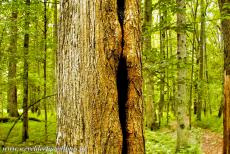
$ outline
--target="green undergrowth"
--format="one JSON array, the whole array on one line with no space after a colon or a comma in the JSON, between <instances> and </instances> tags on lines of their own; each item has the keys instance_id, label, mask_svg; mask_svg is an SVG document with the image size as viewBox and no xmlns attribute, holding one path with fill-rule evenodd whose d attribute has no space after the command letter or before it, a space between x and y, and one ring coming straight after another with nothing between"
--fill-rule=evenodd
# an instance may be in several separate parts
<instances>
[{"instance_id":1,"label":"green undergrowth","mask_svg":"<svg viewBox=\"0 0 230 154\"><path fill-rule=\"evenodd\" d=\"M12 130L4 146L7 147L15 146L18 147L28 147L37 145L38 146L45 146L43 145L49 146L53 146L55 145L56 133L56 121L55 123L56 117L52 114L48 114L48 119L47 123L48 127L48 132L47 137L48 135L48 140L49 141L45 142L45 127L44 116L38 116L35 114L30 113L29 116L31 118L35 118L40 120L41 121L37 121L29 120L29 128L28 126L29 132L29 138L26 142L22 142L22 120L19 120ZM13 125L15 121L11 121L4 123L0 123L0 146L2 147L4 143L3 141L5 140L8 133L10 129Z\"/></svg>"},{"instance_id":2,"label":"green undergrowth","mask_svg":"<svg viewBox=\"0 0 230 154\"><path fill-rule=\"evenodd\" d=\"M204 129L208 129L214 132L216 132L220 134L223 134L223 119L221 118L216 117L218 116L205 116L207 117L202 117L201 121L194 121L193 125L197 127L203 128Z\"/></svg>"},{"instance_id":3,"label":"green undergrowth","mask_svg":"<svg viewBox=\"0 0 230 154\"><path fill-rule=\"evenodd\" d=\"M35 114L30 113L28 117L39 119L41 122L37 121L29 120L29 139L24 143L21 141L22 137L21 135L22 131L22 121L20 120L16 125L12 131L5 145L5 147L13 146L22 147L45 146L50 146L54 147L56 138L56 116L50 113L48 115L48 140L49 141L45 142L44 126L44 114L38 116ZM166 123L162 123L162 128L153 131L147 128L145 130L145 134L146 154L174 154L176 150L176 121L171 119L172 120L168 127ZM202 120L197 122L194 118L192 124L194 127L189 131L189 135L188 146L176 153L178 154L201 154L201 136L203 129L208 129L215 132L222 133L223 126L222 125L222 119L217 117L207 117L203 117ZM5 123L0 123L0 145L2 148L3 142L9 130L12 126L15 121L11 120ZM26 154L32 152L22 152ZM43 151L39 153L44 153ZM46 152L49 153L51 152Z\"/></svg>"},{"instance_id":4,"label":"green undergrowth","mask_svg":"<svg viewBox=\"0 0 230 154\"><path fill-rule=\"evenodd\" d=\"M176 152L176 132L177 131L166 128L162 128L162 129L156 131L152 131L148 129L147 128L145 132L146 146L146 153L149 154L175 154L173 153L182 154L201 154L201 148L200 144L201 130L198 128L193 128L193 129L189 131L190 137L189 136L188 146L178 152Z\"/></svg>"}]
</instances>

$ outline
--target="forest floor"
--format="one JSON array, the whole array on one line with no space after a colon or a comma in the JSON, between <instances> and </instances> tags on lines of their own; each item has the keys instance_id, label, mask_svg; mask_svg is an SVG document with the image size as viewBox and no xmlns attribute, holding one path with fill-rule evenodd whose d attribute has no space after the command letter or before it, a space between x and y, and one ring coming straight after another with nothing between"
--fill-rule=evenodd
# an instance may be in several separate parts
<instances>
[{"instance_id":1,"label":"forest floor","mask_svg":"<svg viewBox=\"0 0 230 154\"><path fill-rule=\"evenodd\" d=\"M219 133L213 132L207 129L203 129L201 145L202 149L202 152L205 154L222 154L223 148L222 150L223 146L223 138Z\"/></svg>"},{"instance_id":2,"label":"forest floor","mask_svg":"<svg viewBox=\"0 0 230 154\"><path fill-rule=\"evenodd\" d=\"M200 122L193 122L193 126L190 131L189 144L186 148L181 150L178 154L222 154L223 139L222 134L222 120L215 117L205 118ZM6 146L30 146L39 145L54 146L56 137L56 119L54 115L49 114L48 127L48 136L49 142L44 143L45 136L44 135L44 121L39 122L35 121L29 121L29 133L30 137L25 144L21 142L21 135L22 121L18 122L15 127L12 131L7 141ZM146 150L146 154L174 154L176 145L176 121L172 120L168 126L163 125L161 129L153 131L147 128L145 130ZM2 145L7 133L12 126L14 121L4 123L0 123L0 146ZM43 121L44 117L42 116L38 117L35 115L31 114L31 117L35 117Z\"/></svg>"}]
</instances>

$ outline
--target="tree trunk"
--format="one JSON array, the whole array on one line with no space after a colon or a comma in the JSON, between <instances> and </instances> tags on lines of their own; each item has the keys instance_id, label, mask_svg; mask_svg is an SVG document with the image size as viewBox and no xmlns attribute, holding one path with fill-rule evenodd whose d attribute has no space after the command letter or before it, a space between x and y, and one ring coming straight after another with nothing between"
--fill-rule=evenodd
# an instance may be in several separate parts
<instances>
[{"instance_id":1,"label":"tree trunk","mask_svg":"<svg viewBox=\"0 0 230 154\"><path fill-rule=\"evenodd\" d=\"M76 1L72 0L67 1L61 0L59 39L57 67L58 65L58 87L57 110L58 127L57 130L57 146L66 146L78 148L85 148L84 153L126 153L130 154L135 153L144 153L143 122L142 83L141 65L140 14L140 6L139 1L131 0L121 1L109 0L111 1L97 0Z\"/></svg>"},{"instance_id":2,"label":"tree trunk","mask_svg":"<svg viewBox=\"0 0 230 154\"><path fill-rule=\"evenodd\" d=\"M43 95L44 99L46 96L47 90L47 75L46 70L47 60L46 62L47 58L47 0L44 0L44 54L43 69L44 80L43 89L44 87L43 92L44 92ZM44 136L45 134L45 139L46 143L48 141L47 126L47 108L46 99L43 100L44 107L45 119L44 131L45 129Z\"/></svg>"},{"instance_id":3,"label":"tree trunk","mask_svg":"<svg viewBox=\"0 0 230 154\"><path fill-rule=\"evenodd\" d=\"M193 93L193 84L195 88L196 85L197 86L196 82L194 85L194 63L196 48L196 24L197 26L196 22L197 16L198 4L198 0L196 0L195 5L193 5L192 9L193 28L193 33L192 38L193 36L192 45L192 59L191 74L190 83L191 81L190 87L189 104L189 127L191 130L192 120L192 109ZM195 104L196 104L198 103L194 103L194 113L195 111ZM195 89L194 92L195 94ZM196 100L195 98L194 100ZM196 98L196 95L195 96Z\"/></svg>"},{"instance_id":4,"label":"tree trunk","mask_svg":"<svg viewBox=\"0 0 230 154\"><path fill-rule=\"evenodd\" d=\"M14 117L15 117L19 116L17 108L17 95L16 76L16 70L17 64L16 60L17 48L17 18L18 12L16 6L16 0L12 1L12 9L11 24L10 29L11 27L10 45L9 50L9 57L8 76L8 110L9 116Z\"/></svg>"},{"instance_id":5,"label":"tree trunk","mask_svg":"<svg viewBox=\"0 0 230 154\"><path fill-rule=\"evenodd\" d=\"M54 10L53 15L53 24L54 22L53 29L53 61L52 59L53 65L52 63L53 69L53 77L52 82L53 86L52 84L53 89L52 92L55 93L56 93L57 89L55 88L57 88L56 83L56 77L55 79L56 74L56 70L55 68L57 55L57 51L58 37L58 16L57 12L58 10L57 5L58 7L57 2L57 0L53 0L53 4L54 2L53 7ZM55 102L56 98L57 97L53 97L53 102ZM55 107L51 109L53 110L51 111L55 111ZM56 105L56 103L53 104Z\"/></svg>"},{"instance_id":6,"label":"tree trunk","mask_svg":"<svg viewBox=\"0 0 230 154\"><path fill-rule=\"evenodd\" d=\"M163 110L165 103L165 68L162 68L160 75L160 93L159 108L159 112L158 116L159 122L159 128L161 125L161 120L163 117ZM164 28L162 29L160 29L160 57L162 62L166 61L165 60L165 54L166 40L165 42L166 34L166 30ZM160 22L161 27L164 27L164 26L166 23L165 19L167 15L167 12L165 11L164 10L162 14L162 10L159 10Z\"/></svg>"},{"instance_id":7,"label":"tree trunk","mask_svg":"<svg viewBox=\"0 0 230 154\"><path fill-rule=\"evenodd\" d=\"M177 104L177 147L177 151L178 151L182 148L187 145L188 135L187 136L188 123L187 119L188 121L186 110L187 109L186 104L187 106L186 99L186 73L187 73L185 65L186 63L186 31L185 27L186 23L186 4L184 0L177 0L177 5L179 12L177 12L177 44L178 64L178 85Z\"/></svg>"},{"instance_id":8,"label":"tree trunk","mask_svg":"<svg viewBox=\"0 0 230 154\"><path fill-rule=\"evenodd\" d=\"M223 18L221 24L222 24L222 28L224 44L224 133L224 140L223 153L226 154L230 154L230 19L228 18ZM229 15L230 11L229 4L230 6L230 0L219 0L220 8L222 16L223 17L227 17L225 16Z\"/></svg>"},{"instance_id":9,"label":"tree trunk","mask_svg":"<svg viewBox=\"0 0 230 154\"><path fill-rule=\"evenodd\" d=\"M29 44L29 22L30 0L26 0L25 23L25 27L24 44L24 67L23 84L23 116L23 120L22 137L22 141L27 141L25 140L29 138L28 131L28 97L28 62Z\"/></svg>"},{"instance_id":10,"label":"tree trunk","mask_svg":"<svg viewBox=\"0 0 230 154\"><path fill-rule=\"evenodd\" d=\"M201 0L200 4L201 8L201 25L200 38L199 47L200 51L199 56L199 63L200 67L199 74L199 80L198 101L198 105L197 120L201 120L201 116L203 105L203 84L204 68L204 58L205 42L205 11L204 0Z\"/></svg>"},{"instance_id":11,"label":"tree trunk","mask_svg":"<svg viewBox=\"0 0 230 154\"><path fill-rule=\"evenodd\" d=\"M146 81L146 91L147 95L146 99L146 103L145 107L146 109L145 113L146 117L151 118L146 121L146 123L147 127L153 130L157 128L156 121L156 116L154 98L154 85L153 80L150 80L150 78L154 78L149 76L148 75L148 79ZM143 29L144 39L143 46L144 52L147 52L152 50L152 41L151 39L152 35L151 31L152 25L152 0L145 0L144 7L144 12L145 10L144 17Z\"/></svg>"}]
</instances>

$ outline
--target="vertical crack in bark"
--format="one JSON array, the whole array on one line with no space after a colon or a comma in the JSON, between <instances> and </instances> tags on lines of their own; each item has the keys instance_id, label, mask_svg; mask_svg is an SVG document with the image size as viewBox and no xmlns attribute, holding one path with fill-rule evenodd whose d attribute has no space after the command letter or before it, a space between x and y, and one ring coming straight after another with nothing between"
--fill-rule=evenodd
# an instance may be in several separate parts
<instances>
[{"instance_id":1,"label":"vertical crack in bark","mask_svg":"<svg viewBox=\"0 0 230 154\"><path fill-rule=\"evenodd\" d=\"M120 61L119 62L117 76L117 82L118 96L119 114L120 123L121 125L123 138L122 153L125 154L127 153L126 134L127 136L126 129L126 110L125 108L128 97L127 98L128 88L128 80L127 75L128 77L127 67L125 58L121 57Z\"/></svg>"},{"instance_id":2,"label":"vertical crack in bark","mask_svg":"<svg viewBox=\"0 0 230 154\"><path fill-rule=\"evenodd\" d=\"M121 56L122 58L124 43L124 30L123 26L124 22L124 14L125 6L124 8L125 4L125 0L117 0L117 9L118 19L120 24L122 35L122 49Z\"/></svg>"},{"instance_id":3,"label":"vertical crack in bark","mask_svg":"<svg viewBox=\"0 0 230 154\"><path fill-rule=\"evenodd\" d=\"M123 138L122 153L125 154L127 153L127 149L126 134L127 136L126 127L126 110L125 108L128 97L128 74L126 60L124 56L123 57L124 39L124 30L123 26L124 22L124 13L125 7L124 9L125 4L125 0L117 0L117 12L118 18L121 28L122 38L121 43L122 49L119 61L117 75L117 82L118 98L119 112L119 116L122 132Z\"/></svg>"}]
</instances>

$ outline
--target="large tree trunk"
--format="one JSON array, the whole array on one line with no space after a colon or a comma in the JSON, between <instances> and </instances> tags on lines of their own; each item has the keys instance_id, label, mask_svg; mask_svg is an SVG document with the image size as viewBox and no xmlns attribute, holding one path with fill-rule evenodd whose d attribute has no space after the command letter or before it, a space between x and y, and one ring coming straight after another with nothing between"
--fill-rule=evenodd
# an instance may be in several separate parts
<instances>
[{"instance_id":1,"label":"large tree trunk","mask_svg":"<svg viewBox=\"0 0 230 154\"><path fill-rule=\"evenodd\" d=\"M140 6L139 1L133 0L120 1L110 0L94 0L76 1L72 0L66 1L62 0L61 2L58 56L58 82L57 115L58 122L57 135L57 145L62 146L81 147L86 148L85 153L144 153L143 120L142 87L140 42Z\"/></svg>"},{"instance_id":2,"label":"large tree trunk","mask_svg":"<svg viewBox=\"0 0 230 154\"><path fill-rule=\"evenodd\" d=\"M29 20L30 0L26 0L26 6L25 13L26 11L25 18L25 30L26 32L24 36L24 67L23 84L23 120L22 137L22 141L27 141L25 140L29 138L28 131L28 97L28 63L29 43Z\"/></svg>"},{"instance_id":3,"label":"large tree trunk","mask_svg":"<svg viewBox=\"0 0 230 154\"><path fill-rule=\"evenodd\" d=\"M222 26L224 45L224 87L224 140L223 153L226 154L230 154L230 19L228 18L223 18L222 21ZM229 6L230 4L230 0L219 0L220 8L222 16L223 17L225 17L230 14L230 10Z\"/></svg>"},{"instance_id":4,"label":"large tree trunk","mask_svg":"<svg viewBox=\"0 0 230 154\"><path fill-rule=\"evenodd\" d=\"M8 110L9 116L13 117L17 117L19 114L18 115L17 104L17 95L16 76L16 70L17 64L16 60L17 46L17 18L18 12L16 8L16 1L12 1L12 7L11 26L11 31L10 42L9 53L9 57L8 76L8 81L9 85L8 90Z\"/></svg>"},{"instance_id":5,"label":"large tree trunk","mask_svg":"<svg viewBox=\"0 0 230 154\"><path fill-rule=\"evenodd\" d=\"M178 11L177 14L177 44L178 64L178 86L177 105L177 124L178 122L177 131L177 151L179 150L187 144L188 137L187 135L188 123L187 119L188 121L186 110L187 109L186 104L187 106L186 99L186 81L185 83L186 75L187 71L185 66L186 62L186 32L185 28L186 22L186 4L184 0L177 0Z\"/></svg>"}]
</instances>

